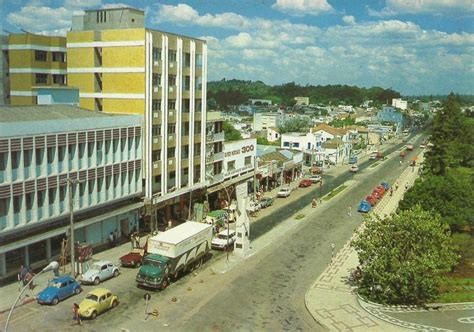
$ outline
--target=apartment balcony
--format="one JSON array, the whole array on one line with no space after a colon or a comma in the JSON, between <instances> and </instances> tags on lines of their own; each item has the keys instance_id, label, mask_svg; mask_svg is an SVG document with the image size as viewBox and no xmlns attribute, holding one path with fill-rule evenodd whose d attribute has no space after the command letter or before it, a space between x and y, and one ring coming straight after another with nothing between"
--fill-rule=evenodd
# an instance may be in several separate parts
<instances>
[{"instance_id":1,"label":"apartment balcony","mask_svg":"<svg viewBox=\"0 0 474 332\"><path fill-rule=\"evenodd\" d=\"M176 162L177 164L176 158L172 157L174 158L168 158L167 161L167 170L168 172L173 171L177 170L176 169Z\"/></svg>"},{"instance_id":2,"label":"apartment balcony","mask_svg":"<svg viewBox=\"0 0 474 332\"><path fill-rule=\"evenodd\" d=\"M194 165L197 166L195 165L200 165L201 163L201 157L199 156L195 156L193 162L194 160Z\"/></svg>"},{"instance_id":3,"label":"apartment balcony","mask_svg":"<svg viewBox=\"0 0 474 332\"><path fill-rule=\"evenodd\" d=\"M182 147L184 145L188 145L189 143L189 135L184 135L184 133L182 137L181 135L181 143Z\"/></svg>"},{"instance_id":4,"label":"apartment balcony","mask_svg":"<svg viewBox=\"0 0 474 332\"><path fill-rule=\"evenodd\" d=\"M162 146L161 137L153 137L153 142L152 149L154 150L158 150L162 148Z\"/></svg>"},{"instance_id":5,"label":"apartment balcony","mask_svg":"<svg viewBox=\"0 0 474 332\"><path fill-rule=\"evenodd\" d=\"M194 143L200 143L202 140L202 138L200 134L196 134L195 136L194 134Z\"/></svg>"},{"instance_id":6,"label":"apartment balcony","mask_svg":"<svg viewBox=\"0 0 474 332\"><path fill-rule=\"evenodd\" d=\"M206 178L209 182L210 185L222 182L224 181L224 174L222 173L217 174L213 174L213 172L212 170L208 172L206 172Z\"/></svg>"},{"instance_id":7,"label":"apartment balcony","mask_svg":"<svg viewBox=\"0 0 474 332\"><path fill-rule=\"evenodd\" d=\"M171 123L175 123L176 121L176 115L177 111L173 109L174 110L169 110L168 113L168 122Z\"/></svg>"},{"instance_id":8,"label":"apartment balcony","mask_svg":"<svg viewBox=\"0 0 474 332\"><path fill-rule=\"evenodd\" d=\"M220 141L224 141L225 138L225 134L223 130L222 132L216 133L212 133L212 132L207 134L206 141L208 143L212 143Z\"/></svg>"},{"instance_id":9,"label":"apartment balcony","mask_svg":"<svg viewBox=\"0 0 474 332\"><path fill-rule=\"evenodd\" d=\"M161 174L161 161L157 161L153 162L153 176L156 176Z\"/></svg>"},{"instance_id":10,"label":"apartment balcony","mask_svg":"<svg viewBox=\"0 0 474 332\"><path fill-rule=\"evenodd\" d=\"M176 147L176 135L174 134L169 134L167 139L168 141L167 145L169 148L174 147Z\"/></svg>"},{"instance_id":11,"label":"apartment balcony","mask_svg":"<svg viewBox=\"0 0 474 332\"><path fill-rule=\"evenodd\" d=\"M206 156L206 164L215 162L224 159L224 152L219 152L217 153L207 153Z\"/></svg>"}]
</instances>

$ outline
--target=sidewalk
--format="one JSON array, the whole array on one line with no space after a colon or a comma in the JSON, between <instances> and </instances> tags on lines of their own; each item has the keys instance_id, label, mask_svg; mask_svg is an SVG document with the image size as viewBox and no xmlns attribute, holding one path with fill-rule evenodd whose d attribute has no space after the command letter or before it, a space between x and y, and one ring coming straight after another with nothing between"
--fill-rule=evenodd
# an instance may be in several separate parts
<instances>
[{"instance_id":1,"label":"sidewalk","mask_svg":"<svg viewBox=\"0 0 474 332\"><path fill-rule=\"evenodd\" d=\"M372 316L370 304L360 301L353 288L346 283L347 278L359 263L357 255L354 249L350 247L351 238L337 254L332 262L318 278L306 294L305 303L308 310L316 320L329 330L346 331L400 331L404 328L412 329L414 324L404 322L385 315ZM418 166L413 170L411 166L405 169L398 179L398 190L393 192L393 196L385 195L372 212L383 218L385 215L389 215L395 211L405 192L405 185L412 186L418 175ZM423 160L423 151L418 157L418 163ZM360 227L364 227L363 223Z\"/></svg>"},{"instance_id":2,"label":"sidewalk","mask_svg":"<svg viewBox=\"0 0 474 332\"><path fill-rule=\"evenodd\" d=\"M0 287L0 314L8 314L8 312L18 296L22 287L20 287L20 283L17 282ZM53 278L53 271L45 272L39 275L35 278L34 283L37 286L32 290L28 289L24 292L17 305L17 307L33 302L38 293L42 291L46 286L49 279ZM95 260L107 260L119 266L120 265L117 259L130 251L131 247L130 241L118 246L98 253L94 253L93 258ZM69 263L66 267L65 274L69 274L71 270ZM63 271L61 266L60 271L61 276Z\"/></svg>"}]
</instances>

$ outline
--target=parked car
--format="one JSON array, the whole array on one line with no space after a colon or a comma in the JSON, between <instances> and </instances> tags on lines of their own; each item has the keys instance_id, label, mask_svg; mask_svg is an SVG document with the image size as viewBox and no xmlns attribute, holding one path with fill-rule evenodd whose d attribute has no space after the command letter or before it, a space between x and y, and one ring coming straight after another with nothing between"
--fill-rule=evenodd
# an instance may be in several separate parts
<instances>
[{"instance_id":1,"label":"parked car","mask_svg":"<svg viewBox=\"0 0 474 332\"><path fill-rule=\"evenodd\" d=\"M370 160L374 160L377 159L377 152L373 152L369 157Z\"/></svg>"},{"instance_id":2,"label":"parked car","mask_svg":"<svg viewBox=\"0 0 474 332\"><path fill-rule=\"evenodd\" d=\"M277 196L277 197L281 197L285 198L289 196L290 196L291 192L291 189L289 188L282 188L278 191Z\"/></svg>"},{"instance_id":3,"label":"parked car","mask_svg":"<svg viewBox=\"0 0 474 332\"><path fill-rule=\"evenodd\" d=\"M421 143L420 146L420 148L424 149L425 147L426 149L426 144L425 143Z\"/></svg>"},{"instance_id":4,"label":"parked car","mask_svg":"<svg viewBox=\"0 0 474 332\"><path fill-rule=\"evenodd\" d=\"M382 181L381 184L385 189L386 191L391 188L390 184L384 181Z\"/></svg>"},{"instance_id":5,"label":"parked car","mask_svg":"<svg viewBox=\"0 0 474 332\"><path fill-rule=\"evenodd\" d=\"M352 165L350 168L350 172L354 173L358 172L359 168L357 165Z\"/></svg>"},{"instance_id":6,"label":"parked car","mask_svg":"<svg viewBox=\"0 0 474 332\"><path fill-rule=\"evenodd\" d=\"M110 290L103 288L98 288L89 292L86 297L79 305L79 315L82 317L94 319L100 314L111 308L115 308L118 304L118 297L112 294Z\"/></svg>"},{"instance_id":7,"label":"parked car","mask_svg":"<svg viewBox=\"0 0 474 332\"><path fill-rule=\"evenodd\" d=\"M249 201L248 208L247 206L247 211L251 212L255 212L259 211L261 207L259 202Z\"/></svg>"},{"instance_id":8,"label":"parked car","mask_svg":"<svg viewBox=\"0 0 474 332\"><path fill-rule=\"evenodd\" d=\"M366 200L371 206L375 206L376 205L378 200L377 197L373 196L374 195L370 195L366 197Z\"/></svg>"},{"instance_id":9,"label":"parked car","mask_svg":"<svg viewBox=\"0 0 474 332\"><path fill-rule=\"evenodd\" d=\"M228 213L224 210L213 210L215 211L210 211L207 215L205 220L207 224L223 226L226 222L227 221Z\"/></svg>"},{"instance_id":10,"label":"parked car","mask_svg":"<svg viewBox=\"0 0 474 332\"><path fill-rule=\"evenodd\" d=\"M375 190L381 193L381 195L384 195L386 191L385 187L382 185L380 185L376 187Z\"/></svg>"},{"instance_id":11,"label":"parked car","mask_svg":"<svg viewBox=\"0 0 474 332\"><path fill-rule=\"evenodd\" d=\"M113 277L117 277L120 273L119 268L109 261L100 261L93 263L89 270L80 276L81 283L86 284L93 284L98 285L100 282Z\"/></svg>"},{"instance_id":12,"label":"parked car","mask_svg":"<svg viewBox=\"0 0 474 332\"><path fill-rule=\"evenodd\" d=\"M364 213L368 213L371 209L372 206L371 205L368 201L364 200L362 200L359 205L358 210L358 212Z\"/></svg>"},{"instance_id":13,"label":"parked car","mask_svg":"<svg viewBox=\"0 0 474 332\"><path fill-rule=\"evenodd\" d=\"M214 249L221 250L225 250L233 246L234 243L236 238L236 234L235 230L231 230L227 231L227 229L224 229L213 237L211 243L211 248Z\"/></svg>"},{"instance_id":14,"label":"parked car","mask_svg":"<svg viewBox=\"0 0 474 332\"><path fill-rule=\"evenodd\" d=\"M299 184L300 189L301 188L305 188L311 186L313 182L309 179L302 179Z\"/></svg>"},{"instance_id":15,"label":"parked car","mask_svg":"<svg viewBox=\"0 0 474 332\"><path fill-rule=\"evenodd\" d=\"M377 200L377 201L381 199L383 195L381 192L374 189L374 190L371 195L372 196L376 198Z\"/></svg>"},{"instance_id":16,"label":"parked car","mask_svg":"<svg viewBox=\"0 0 474 332\"><path fill-rule=\"evenodd\" d=\"M260 203L261 208L265 208L272 205L274 200L273 198L267 197L262 197L259 203Z\"/></svg>"},{"instance_id":17,"label":"parked car","mask_svg":"<svg viewBox=\"0 0 474 332\"><path fill-rule=\"evenodd\" d=\"M322 178L321 177L320 175L313 175L309 177L309 180L314 183L316 183L320 182Z\"/></svg>"},{"instance_id":18,"label":"parked car","mask_svg":"<svg viewBox=\"0 0 474 332\"><path fill-rule=\"evenodd\" d=\"M68 297L81 293L82 289L80 283L70 276L59 276L61 277L56 277L49 281L47 287L43 290L37 295L36 299L39 304L49 304L56 305L60 301Z\"/></svg>"},{"instance_id":19,"label":"parked car","mask_svg":"<svg viewBox=\"0 0 474 332\"><path fill-rule=\"evenodd\" d=\"M349 164L356 164L358 161L358 159L356 155L352 155L349 160Z\"/></svg>"},{"instance_id":20,"label":"parked car","mask_svg":"<svg viewBox=\"0 0 474 332\"><path fill-rule=\"evenodd\" d=\"M325 162L326 165L336 165L336 161L332 159L326 159Z\"/></svg>"}]
</instances>

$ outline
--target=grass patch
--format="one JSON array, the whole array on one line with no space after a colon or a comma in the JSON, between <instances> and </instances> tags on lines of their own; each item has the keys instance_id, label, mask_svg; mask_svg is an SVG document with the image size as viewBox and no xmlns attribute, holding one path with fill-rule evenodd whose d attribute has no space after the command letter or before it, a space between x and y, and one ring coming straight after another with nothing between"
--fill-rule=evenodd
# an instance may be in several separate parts
<instances>
[{"instance_id":1,"label":"grass patch","mask_svg":"<svg viewBox=\"0 0 474 332\"><path fill-rule=\"evenodd\" d=\"M295 218L297 220L302 219L306 216L303 214L298 214Z\"/></svg>"},{"instance_id":2,"label":"grass patch","mask_svg":"<svg viewBox=\"0 0 474 332\"><path fill-rule=\"evenodd\" d=\"M447 303L470 302L474 301L474 238L468 233L454 233L452 237L458 253L461 257L459 264L453 269L453 271L445 275L446 279L440 286L439 289L440 293L436 301L436 302Z\"/></svg>"},{"instance_id":3,"label":"grass patch","mask_svg":"<svg viewBox=\"0 0 474 332\"><path fill-rule=\"evenodd\" d=\"M326 201L330 199L340 192L346 188L348 187L344 185L342 185L333 190L323 198Z\"/></svg>"}]
</instances>

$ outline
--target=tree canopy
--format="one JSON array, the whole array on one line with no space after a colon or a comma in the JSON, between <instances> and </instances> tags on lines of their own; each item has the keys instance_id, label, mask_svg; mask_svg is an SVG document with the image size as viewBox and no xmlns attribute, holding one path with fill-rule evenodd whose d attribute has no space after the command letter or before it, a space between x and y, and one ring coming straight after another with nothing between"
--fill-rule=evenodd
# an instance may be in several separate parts
<instances>
[{"instance_id":1,"label":"tree canopy","mask_svg":"<svg viewBox=\"0 0 474 332\"><path fill-rule=\"evenodd\" d=\"M225 121L224 120L223 127L225 139L227 141L231 141L243 139L241 133L232 126L229 122Z\"/></svg>"},{"instance_id":2,"label":"tree canopy","mask_svg":"<svg viewBox=\"0 0 474 332\"><path fill-rule=\"evenodd\" d=\"M461 166L468 167L472 167L474 159L474 147L472 143L474 140L474 122L461 112L458 99L455 95L451 93L448 98L443 107L434 117L431 129L431 142L433 145L425 155L426 159L425 164L429 171L436 175L445 175L449 168Z\"/></svg>"},{"instance_id":3,"label":"tree canopy","mask_svg":"<svg viewBox=\"0 0 474 332\"><path fill-rule=\"evenodd\" d=\"M473 184L474 178L473 174L467 169L451 169L446 176L440 176L431 174L427 174L421 178L416 180L414 186L409 189L405 194L403 199L399 203L399 210L408 210L417 205L421 206L425 211L433 211L439 214L443 220L449 224L453 230L458 230L464 226L474 226L474 188Z\"/></svg>"},{"instance_id":4,"label":"tree canopy","mask_svg":"<svg viewBox=\"0 0 474 332\"><path fill-rule=\"evenodd\" d=\"M421 304L435 299L438 293L438 286L442 279L442 274L450 270L458 259L453 246L448 225L442 221L439 215L422 210L418 205L410 210L402 211L383 220L377 218L369 219L365 222L366 227L358 231L356 239L351 242L357 253L361 264L362 272L358 289L359 293L373 301L386 304Z\"/></svg>"},{"instance_id":5,"label":"tree canopy","mask_svg":"<svg viewBox=\"0 0 474 332\"><path fill-rule=\"evenodd\" d=\"M285 121L281 124L280 124L278 128L280 132L280 134L282 134L290 132L307 132L311 126L311 122L303 118L299 117L295 117L295 118Z\"/></svg>"},{"instance_id":6,"label":"tree canopy","mask_svg":"<svg viewBox=\"0 0 474 332\"><path fill-rule=\"evenodd\" d=\"M385 89L380 87L362 88L356 86L340 85L328 85L324 86L320 85L315 86L311 85L302 86L292 82L287 83L280 85L270 86L261 81L226 80L224 79L220 81L208 82L207 86L208 94L208 99L214 99L221 107L225 108L229 105L236 105L244 103L249 99L269 99L275 104L283 104L288 106L295 105L294 97L301 96L308 96L310 99L310 103L316 104L321 103L326 104L331 103L336 105L341 104L346 104L356 106L360 105L366 100L372 100L375 106L391 102L392 98L400 98L400 93L391 89Z\"/></svg>"}]
</instances>

